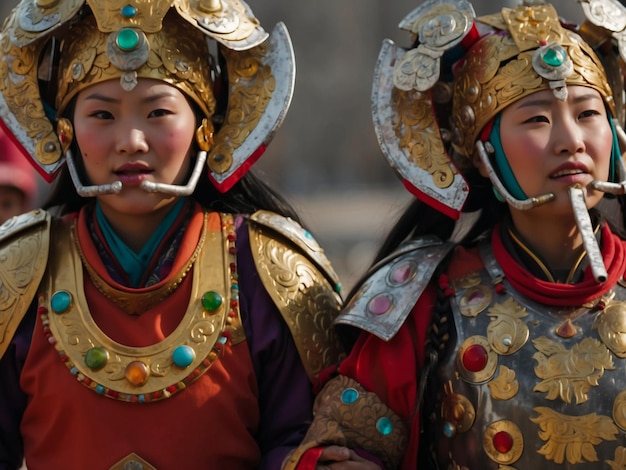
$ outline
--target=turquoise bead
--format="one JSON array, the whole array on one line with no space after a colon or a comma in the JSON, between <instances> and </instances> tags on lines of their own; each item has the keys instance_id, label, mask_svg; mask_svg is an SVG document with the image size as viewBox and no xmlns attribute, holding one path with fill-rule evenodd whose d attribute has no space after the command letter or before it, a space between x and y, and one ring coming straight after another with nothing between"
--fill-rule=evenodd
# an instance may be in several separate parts
<instances>
[{"instance_id":1,"label":"turquoise bead","mask_svg":"<svg viewBox=\"0 0 626 470\"><path fill-rule=\"evenodd\" d=\"M95 347L87 351L84 358L85 363L89 368L93 370L97 370L103 367L107 363L109 355L105 349L99 347Z\"/></svg>"},{"instance_id":2,"label":"turquoise bead","mask_svg":"<svg viewBox=\"0 0 626 470\"><path fill-rule=\"evenodd\" d=\"M202 303L205 309L209 311L214 311L218 309L222 305L223 301L222 296L218 293L214 291L208 291L203 295L202 299Z\"/></svg>"},{"instance_id":3,"label":"turquoise bead","mask_svg":"<svg viewBox=\"0 0 626 470\"><path fill-rule=\"evenodd\" d=\"M393 430L393 426L390 420L386 417L381 417L377 422L376 426L379 433L386 436L387 435L391 434L392 430Z\"/></svg>"},{"instance_id":4,"label":"turquoise bead","mask_svg":"<svg viewBox=\"0 0 626 470\"><path fill-rule=\"evenodd\" d=\"M105 387L101 385L97 385L94 389L94 391L100 395L103 395L105 391Z\"/></svg>"},{"instance_id":5,"label":"turquoise bead","mask_svg":"<svg viewBox=\"0 0 626 470\"><path fill-rule=\"evenodd\" d=\"M51 299L51 309L56 313L63 313L67 311L70 307L72 303L72 297L70 293L66 291L59 291L54 293Z\"/></svg>"},{"instance_id":6,"label":"turquoise bead","mask_svg":"<svg viewBox=\"0 0 626 470\"><path fill-rule=\"evenodd\" d=\"M449 438L453 437L456 433L456 429L454 425L452 423L446 422L443 427L443 432L445 436Z\"/></svg>"},{"instance_id":7,"label":"turquoise bead","mask_svg":"<svg viewBox=\"0 0 626 470\"><path fill-rule=\"evenodd\" d=\"M139 37L138 33L134 30L129 28L124 28L118 32L117 36L116 41L117 46L123 51L128 52L134 50L138 46L139 42Z\"/></svg>"},{"instance_id":8,"label":"turquoise bead","mask_svg":"<svg viewBox=\"0 0 626 470\"><path fill-rule=\"evenodd\" d=\"M182 368L187 367L192 363L196 356L194 349L186 345L183 345L176 347L172 354L172 360L177 366Z\"/></svg>"},{"instance_id":9,"label":"turquoise bead","mask_svg":"<svg viewBox=\"0 0 626 470\"><path fill-rule=\"evenodd\" d=\"M137 13L137 9L131 5L125 5L121 10L121 14L126 18L130 18L134 17Z\"/></svg>"},{"instance_id":10,"label":"turquoise bead","mask_svg":"<svg viewBox=\"0 0 626 470\"><path fill-rule=\"evenodd\" d=\"M354 403L358 399L359 395L358 391L356 389L352 388L348 388L342 392L341 397L342 402L346 404L350 404Z\"/></svg>"}]
</instances>

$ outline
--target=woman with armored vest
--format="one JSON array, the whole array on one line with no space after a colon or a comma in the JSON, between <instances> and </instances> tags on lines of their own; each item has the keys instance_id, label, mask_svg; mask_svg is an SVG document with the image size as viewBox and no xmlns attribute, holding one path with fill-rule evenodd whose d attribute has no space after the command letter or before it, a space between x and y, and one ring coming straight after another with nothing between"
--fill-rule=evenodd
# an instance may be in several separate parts
<instances>
[{"instance_id":1,"label":"woman with armored vest","mask_svg":"<svg viewBox=\"0 0 626 470\"><path fill-rule=\"evenodd\" d=\"M624 233L626 177L622 163L624 108L623 70L626 50L626 9L615 0L580 0L587 20L579 27L562 21L552 5L535 1L478 18L466 0L429 0L410 13L399 26L415 35L413 46L405 49L384 41L376 69L372 98L374 123L382 152L416 198L396 223L366 275L350 296L337 322L352 350L316 398L315 419L301 447L285 462L285 468L344 468L346 448L364 450L383 468L434 469L626 468L626 237Z\"/></svg>"},{"instance_id":2,"label":"woman with armored vest","mask_svg":"<svg viewBox=\"0 0 626 470\"><path fill-rule=\"evenodd\" d=\"M321 248L299 222L289 205L249 170L280 125L291 100L294 81L294 55L286 28L281 23L268 35L241 0L149 1L23 0L13 11L0 34L0 111L5 129L40 173L56 185L46 208L7 220L0 231L0 469L17 469L25 458L27 469L240 469L275 468L301 440L311 419L314 383L320 371L340 357L340 347L328 326L339 310L338 281Z\"/></svg>"}]
</instances>

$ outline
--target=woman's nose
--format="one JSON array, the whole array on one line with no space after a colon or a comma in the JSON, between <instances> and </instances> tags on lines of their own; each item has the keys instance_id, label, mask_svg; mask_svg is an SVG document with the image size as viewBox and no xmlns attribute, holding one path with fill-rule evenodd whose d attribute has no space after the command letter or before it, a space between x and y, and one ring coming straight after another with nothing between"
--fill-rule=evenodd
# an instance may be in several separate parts
<instances>
[{"instance_id":1,"label":"woman's nose","mask_svg":"<svg viewBox=\"0 0 626 470\"><path fill-rule=\"evenodd\" d=\"M555 153L558 155L571 155L585 151L585 143L583 133L576 121L572 118L562 119L561 122L553 127L553 137L555 148Z\"/></svg>"},{"instance_id":2,"label":"woman's nose","mask_svg":"<svg viewBox=\"0 0 626 470\"><path fill-rule=\"evenodd\" d=\"M144 132L140 129L136 127L125 127L118 132L116 147L117 152L121 153L132 154L140 152L144 153L148 151L148 144Z\"/></svg>"}]
</instances>

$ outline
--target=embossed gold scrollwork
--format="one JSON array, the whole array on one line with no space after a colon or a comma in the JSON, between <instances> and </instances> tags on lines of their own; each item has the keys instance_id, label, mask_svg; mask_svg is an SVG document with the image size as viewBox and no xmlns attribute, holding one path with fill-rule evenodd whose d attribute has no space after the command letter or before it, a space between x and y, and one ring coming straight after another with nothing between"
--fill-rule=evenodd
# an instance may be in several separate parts
<instances>
[{"instance_id":1,"label":"embossed gold scrollwork","mask_svg":"<svg viewBox=\"0 0 626 470\"><path fill-rule=\"evenodd\" d=\"M254 230L251 235L251 244L259 273L268 292L281 312L291 332L308 374L313 380L323 368L335 363L343 355L336 335L333 329L332 322L339 310L338 297L321 273L305 256L274 237L265 235L261 230Z\"/></svg>"},{"instance_id":2,"label":"embossed gold scrollwork","mask_svg":"<svg viewBox=\"0 0 626 470\"><path fill-rule=\"evenodd\" d=\"M106 2L87 0L97 20L99 28L102 32L112 32L125 27L136 27L141 29L146 33L153 33L159 31L162 26L162 19L169 10L172 4L172 0L107 0ZM142 14L130 16L125 16L120 13L123 7L130 4L135 7Z\"/></svg>"},{"instance_id":3,"label":"embossed gold scrollwork","mask_svg":"<svg viewBox=\"0 0 626 470\"><path fill-rule=\"evenodd\" d=\"M626 448L621 446L616 447L614 460L607 460L606 463L610 466L611 470L626 470Z\"/></svg>"},{"instance_id":4,"label":"embossed gold scrollwork","mask_svg":"<svg viewBox=\"0 0 626 470\"><path fill-rule=\"evenodd\" d=\"M528 327L521 319L528 315L525 308L517 302L514 298L510 297L505 301L490 308L487 313L492 319L487 329L487 336L490 345L499 355L509 355L514 353L520 349L527 341L529 337L529 331Z\"/></svg>"},{"instance_id":5,"label":"embossed gold scrollwork","mask_svg":"<svg viewBox=\"0 0 626 470\"><path fill-rule=\"evenodd\" d=\"M459 301L459 307L460 313L464 316L472 318L477 316L489 306L493 298L493 290L488 286L484 285L480 285L475 287L471 287L465 291Z\"/></svg>"},{"instance_id":6,"label":"embossed gold scrollwork","mask_svg":"<svg viewBox=\"0 0 626 470\"><path fill-rule=\"evenodd\" d=\"M613 404L613 419L617 425L619 427L626 432L626 390L622 390L616 397Z\"/></svg>"},{"instance_id":7,"label":"embossed gold scrollwork","mask_svg":"<svg viewBox=\"0 0 626 470\"><path fill-rule=\"evenodd\" d=\"M275 80L271 67L263 64L262 59L269 53L269 47L267 42L247 51L236 52L223 48L222 52L228 62L228 71L229 81L233 89L230 94L227 114L224 123L215 136L215 142L207 160L210 168L214 173L222 174L229 170L233 162L232 157L234 150L239 147L257 125L267 107L275 88Z\"/></svg>"},{"instance_id":8,"label":"embossed gold scrollwork","mask_svg":"<svg viewBox=\"0 0 626 470\"><path fill-rule=\"evenodd\" d=\"M532 341L538 352L532 356L538 362L534 369L537 376L543 380L534 387L534 391L547 392L546 398L553 400L559 398L566 403L571 403L574 397L577 404L585 402L588 398L587 393L592 386L598 386L598 380L603 376L605 369L612 370L614 366L612 357L609 350L599 341L594 338L586 338L573 346L571 350L567 350L563 345L546 337L541 337Z\"/></svg>"},{"instance_id":9,"label":"embossed gold scrollwork","mask_svg":"<svg viewBox=\"0 0 626 470\"><path fill-rule=\"evenodd\" d=\"M442 141L432 108L432 102L429 94L411 91L407 92L398 89L394 89L392 97L394 107L397 111L398 119L395 125L395 132L399 140L398 145L402 148L407 150L410 160L420 168L432 175L433 183L439 188L448 188L454 180L454 172Z\"/></svg>"},{"instance_id":10,"label":"embossed gold scrollwork","mask_svg":"<svg viewBox=\"0 0 626 470\"><path fill-rule=\"evenodd\" d=\"M594 413L582 416L568 416L546 407L538 407L533 409L539 416L530 418L532 422L537 423L540 429L539 436L545 443L537 452L549 460L561 465L567 459L567 463L574 464L588 462L597 462L598 458L594 446L598 445L604 440L614 441L619 431L610 417L599 415Z\"/></svg>"},{"instance_id":11,"label":"embossed gold scrollwork","mask_svg":"<svg viewBox=\"0 0 626 470\"><path fill-rule=\"evenodd\" d=\"M498 376L488 383L488 386L494 399L501 400L507 400L512 398L519 392L519 382L517 381L515 372L504 365L500 365Z\"/></svg>"},{"instance_id":12,"label":"embossed gold scrollwork","mask_svg":"<svg viewBox=\"0 0 626 470\"><path fill-rule=\"evenodd\" d=\"M626 358L626 302L615 301L609 303L596 319L594 323L594 328L596 328L601 339L604 343L614 354L620 358Z\"/></svg>"},{"instance_id":13,"label":"embossed gold scrollwork","mask_svg":"<svg viewBox=\"0 0 626 470\"><path fill-rule=\"evenodd\" d=\"M444 421L452 426L455 433L463 433L469 430L474 423L476 414L474 407L467 397L454 392L453 386L451 380L443 386L445 395L441 404L441 415Z\"/></svg>"}]
</instances>

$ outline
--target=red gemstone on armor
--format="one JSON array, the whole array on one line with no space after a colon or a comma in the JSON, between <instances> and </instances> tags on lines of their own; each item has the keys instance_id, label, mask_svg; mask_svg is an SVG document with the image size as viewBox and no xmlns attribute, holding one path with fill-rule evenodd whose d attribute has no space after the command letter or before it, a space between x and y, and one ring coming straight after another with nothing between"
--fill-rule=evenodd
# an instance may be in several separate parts
<instances>
[{"instance_id":1,"label":"red gemstone on armor","mask_svg":"<svg viewBox=\"0 0 626 470\"><path fill-rule=\"evenodd\" d=\"M152 399L159 399L161 395L162 394L158 391L156 391L152 393L151 396Z\"/></svg>"},{"instance_id":2,"label":"red gemstone on armor","mask_svg":"<svg viewBox=\"0 0 626 470\"><path fill-rule=\"evenodd\" d=\"M484 369L487 363L488 359L488 354L485 348L480 345L476 344L468 347L463 354L462 359L463 366L470 372L478 372Z\"/></svg>"},{"instance_id":3,"label":"red gemstone on armor","mask_svg":"<svg viewBox=\"0 0 626 470\"><path fill-rule=\"evenodd\" d=\"M85 377L83 380L83 382L85 385L89 385L93 382L92 381L89 377Z\"/></svg>"},{"instance_id":4,"label":"red gemstone on armor","mask_svg":"<svg viewBox=\"0 0 626 470\"><path fill-rule=\"evenodd\" d=\"M368 307L369 312L375 315L382 315L387 313L391 308L393 304L391 299L385 294L379 294L372 298L368 304L367 309Z\"/></svg>"},{"instance_id":5,"label":"red gemstone on armor","mask_svg":"<svg viewBox=\"0 0 626 470\"><path fill-rule=\"evenodd\" d=\"M508 453L512 449L513 445L513 441L512 437L509 433L502 431L496 433L493 437L493 443L494 447L498 452L503 453Z\"/></svg>"},{"instance_id":6,"label":"red gemstone on armor","mask_svg":"<svg viewBox=\"0 0 626 470\"><path fill-rule=\"evenodd\" d=\"M173 394L174 393L178 390L177 386L173 385L172 385L167 388L168 392L169 392Z\"/></svg>"},{"instance_id":7,"label":"red gemstone on armor","mask_svg":"<svg viewBox=\"0 0 626 470\"><path fill-rule=\"evenodd\" d=\"M400 284L406 282L412 274L412 269L410 264L406 263L399 266L394 269L391 275L392 280L396 283Z\"/></svg>"},{"instance_id":8,"label":"red gemstone on armor","mask_svg":"<svg viewBox=\"0 0 626 470\"><path fill-rule=\"evenodd\" d=\"M236 234L233 232L232 232L228 234L227 237L228 240L232 241L236 239Z\"/></svg>"}]
</instances>

